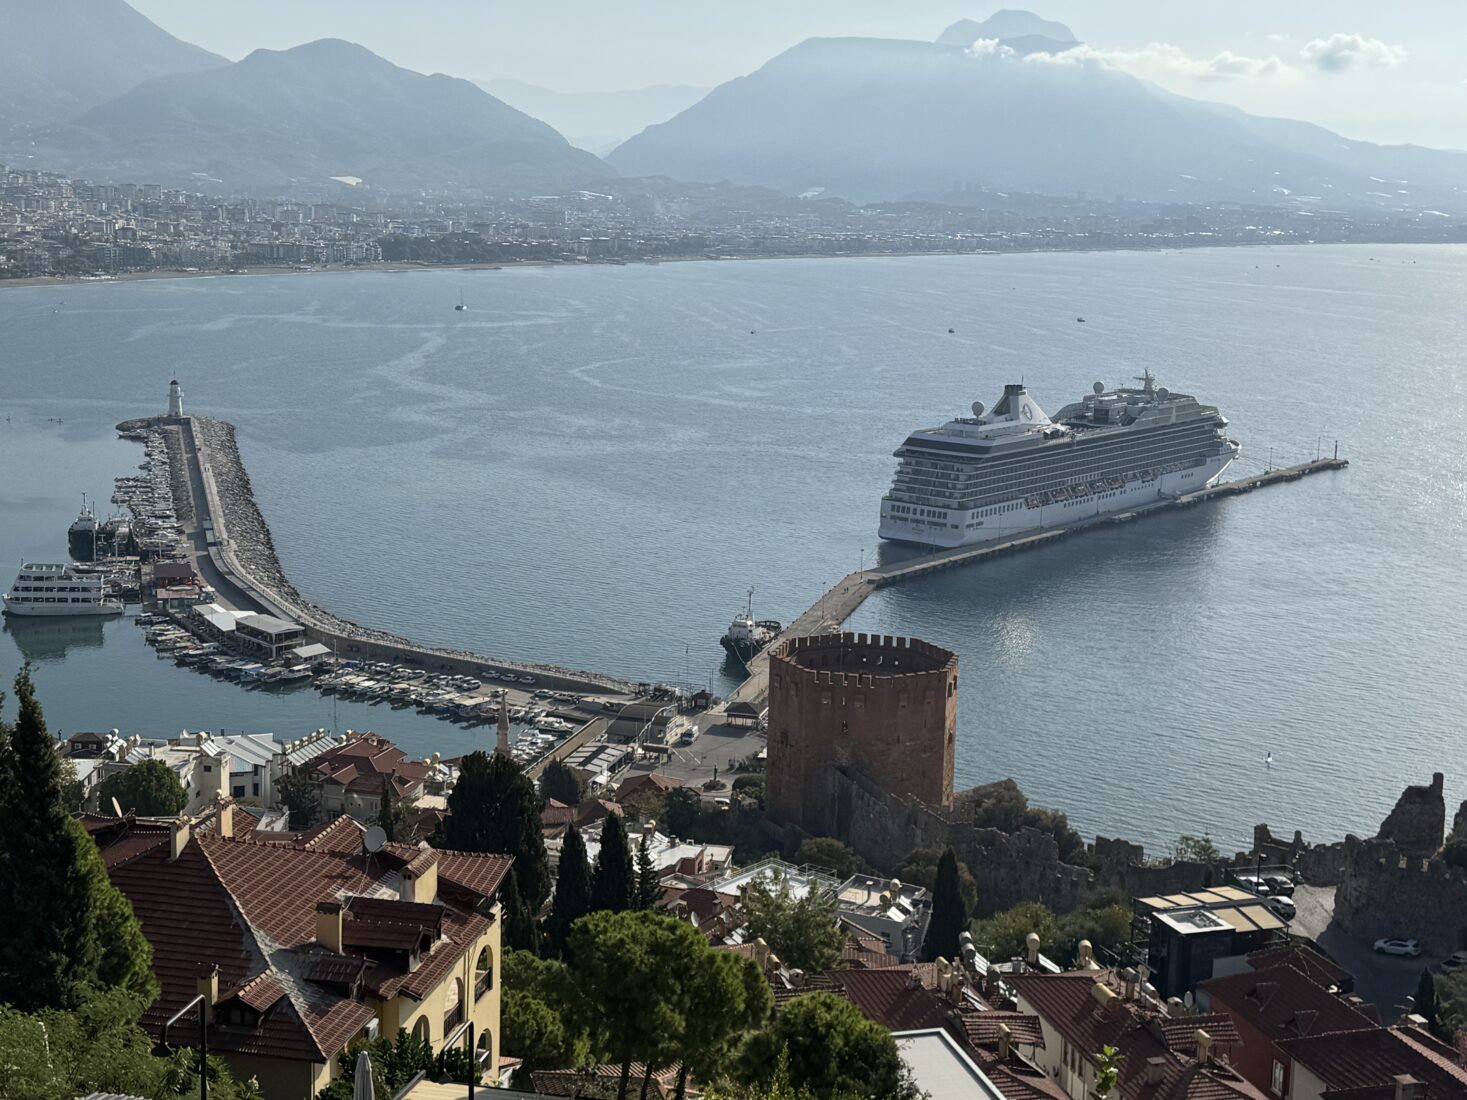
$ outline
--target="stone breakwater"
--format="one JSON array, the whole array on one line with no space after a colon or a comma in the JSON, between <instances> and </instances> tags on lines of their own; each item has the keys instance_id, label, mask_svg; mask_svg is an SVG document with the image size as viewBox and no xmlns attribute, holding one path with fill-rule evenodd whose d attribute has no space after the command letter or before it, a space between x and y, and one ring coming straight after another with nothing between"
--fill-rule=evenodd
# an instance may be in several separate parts
<instances>
[{"instance_id":1,"label":"stone breakwater","mask_svg":"<svg viewBox=\"0 0 1467 1100\"><path fill-rule=\"evenodd\" d=\"M262 597L261 603L273 607L306 627L309 634L327 644L333 644L341 655L417 662L465 669L480 667L531 674L551 685L584 691L630 692L634 685L614 677L558 666L507 661L458 649L423 646L401 636L354 623L304 598L283 572L269 527L259 508L237 444L235 428L230 422L204 417L190 417L193 439L207 500L200 506L211 523L215 540L210 546L239 581Z\"/></svg>"}]
</instances>

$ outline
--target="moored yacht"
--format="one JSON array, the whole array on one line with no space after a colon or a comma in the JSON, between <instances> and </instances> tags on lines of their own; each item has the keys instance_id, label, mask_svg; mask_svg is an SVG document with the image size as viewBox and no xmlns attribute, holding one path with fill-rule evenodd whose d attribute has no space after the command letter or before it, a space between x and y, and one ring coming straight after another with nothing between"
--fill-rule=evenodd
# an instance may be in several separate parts
<instances>
[{"instance_id":1,"label":"moored yacht","mask_svg":"<svg viewBox=\"0 0 1467 1100\"><path fill-rule=\"evenodd\" d=\"M28 563L22 565L19 574L4 598L5 615L38 617L49 616L115 615L123 612L123 602L106 594L104 575L79 573L68 563Z\"/></svg>"}]
</instances>

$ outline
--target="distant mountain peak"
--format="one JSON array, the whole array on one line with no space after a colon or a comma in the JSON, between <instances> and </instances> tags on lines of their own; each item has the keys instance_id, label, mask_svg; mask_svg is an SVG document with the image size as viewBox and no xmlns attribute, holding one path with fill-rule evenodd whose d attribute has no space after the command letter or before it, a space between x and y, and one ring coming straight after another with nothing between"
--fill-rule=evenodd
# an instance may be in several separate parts
<instances>
[{"instance_id":1,"label":"distant mountain peak","mask_svg":"<svg viewBox=\"0 0 1467 1100\"><path fill-rule=\"evenodd\" d=\"M1044 19L1028 11L1013 9L1002 9L981 22L969 19L961 20L948 27L937 40L937 44L967 48L979 39L1016 40L1047 39L1065 48L1078 44L1078 40L1069 27L1061 23Z\"/></svg>"}]
</instances>

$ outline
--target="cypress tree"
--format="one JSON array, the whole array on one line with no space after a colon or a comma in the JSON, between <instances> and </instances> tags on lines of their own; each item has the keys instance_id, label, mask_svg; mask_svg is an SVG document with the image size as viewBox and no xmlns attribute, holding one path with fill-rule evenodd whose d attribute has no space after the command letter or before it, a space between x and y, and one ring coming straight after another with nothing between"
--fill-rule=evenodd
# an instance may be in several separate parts
<instances>
[{"instance_id":1,"label":"cypress tree","mask_svg":"<svg viewBox=\"0 0 1467 1100\"><path fill-rule=\"evenodd\" d=\"M157 989L150 971L151 953L127 901L107 880L99 853L85 829L66 812L62 766L26 670L15 681L19 715L13 728L0 725L0 929L0 1000L26 1012L76 1006L90 987L120 986L149 999Z\"/></svg>"},{"instance_id":2,"label":"cypress tree","mask_svg":"<svg viewBox=\"0 0 1467 1100\"><path fill-rule=\"evenodd\" d=\"M525 904L518 888L515 876L511 874L505 877L499 896L504 923L502 938L504 948L539 953L539 930L534 918Z\"/></svg>"},{"instance_id":3,"label":"cypress tree","mask_svg":"<svg viewBox=\"0 0 1467 1100\"><path fill-rule=\"evenodd\" d=\"M1413 1001L1413 1012L1425 1019L1430 1030L1435 1034L1438 1030L1438 1009L1435 979L1429 968L1423 967Z\"/></svg>"},{"instance_id":4,"label":"cypress tree","mask_svg":"<svg viewBox=\"0 0 1467 1100\"><path fill-rule=\"evenodd\" d=\"M481 751L468 754L461 762L459 779L448 799L448 814L435 841L436 846L454 850L508 854L514 857L513 874L519 894L529 914L537 914L550 894L550 878L540 818L541 801L531 781L510 757L496 753L491 756Z\"/></svg>"},{"instance_id":5,"label":"cypress tree","mask_svg":"<svg viewBox=\"0 0 1467 1100\"><path fill-rule=\"evenodd\" d=\"M604 821L591 891L591 907L593 911L606 910L617 912L628 910L632 905L634 890L632 859L623 823L619 815L610 813Z\"/></svg>"},{"instance_id":6,"label":"cypress tree","mask_svg":"<svg viewBox=\"0 0 1467 1100\"><path fill-rule=\"evenodd\" d=\"M648 838L644 833L639 843L637 852L635 902L634 908L641 910L651 910L656 904L661 893L658 875L651 858Z\"/></svg>"},{"instance_id":7,"label":"cypress tree","mask_svg":"<svg viewBox=\"0 0 1467 1100\"><path fill-rule=\"evenodd\" d=\"M565 836L561 852L549 930L550 946L558 955L565 951L571 927L574 922L591 910L591 873L583 840L578 830L573 825Z\"/></svg>"},{"instance_id":8,"label":"cypress tree","mask_svg":"<svg viewBox=\"0 0 1467 1100\"><path fill-rule=\"evenodd\" d=\"M957 861L952 849L948 848L943 853L938 863L933 894L933 906L926 937L922 950L922 959L929 962L941 957L957 959L959 950L959 936L966 926L968 918L961 897Z\"/></svg>"}]
</instances>

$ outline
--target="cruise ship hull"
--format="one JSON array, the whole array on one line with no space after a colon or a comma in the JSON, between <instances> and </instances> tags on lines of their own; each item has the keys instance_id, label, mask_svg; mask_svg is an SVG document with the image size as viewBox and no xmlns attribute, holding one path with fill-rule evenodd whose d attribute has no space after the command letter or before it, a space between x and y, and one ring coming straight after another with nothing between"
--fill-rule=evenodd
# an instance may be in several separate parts
<instances>
[{"instance_id":1,"label":"cruise ship hull","mask_svg":"<svg viewBox=\"0 0 1467 1100\"><path fill-rule=\"evenodd\" d=\"M972 519L968 513L954 511L939 520L924 520L893 514L890 499L883 499L879 535L884 540L934 548L951 548L1031 534L1121 513L1198 490L1214 484L1235 457L1234 452L1208 458L1202 465L1124 484L1121 488L1030 508L1020 499L1011 510ZM952 522L961 517L955 529Z\"/></svg>"}]
</instances>

